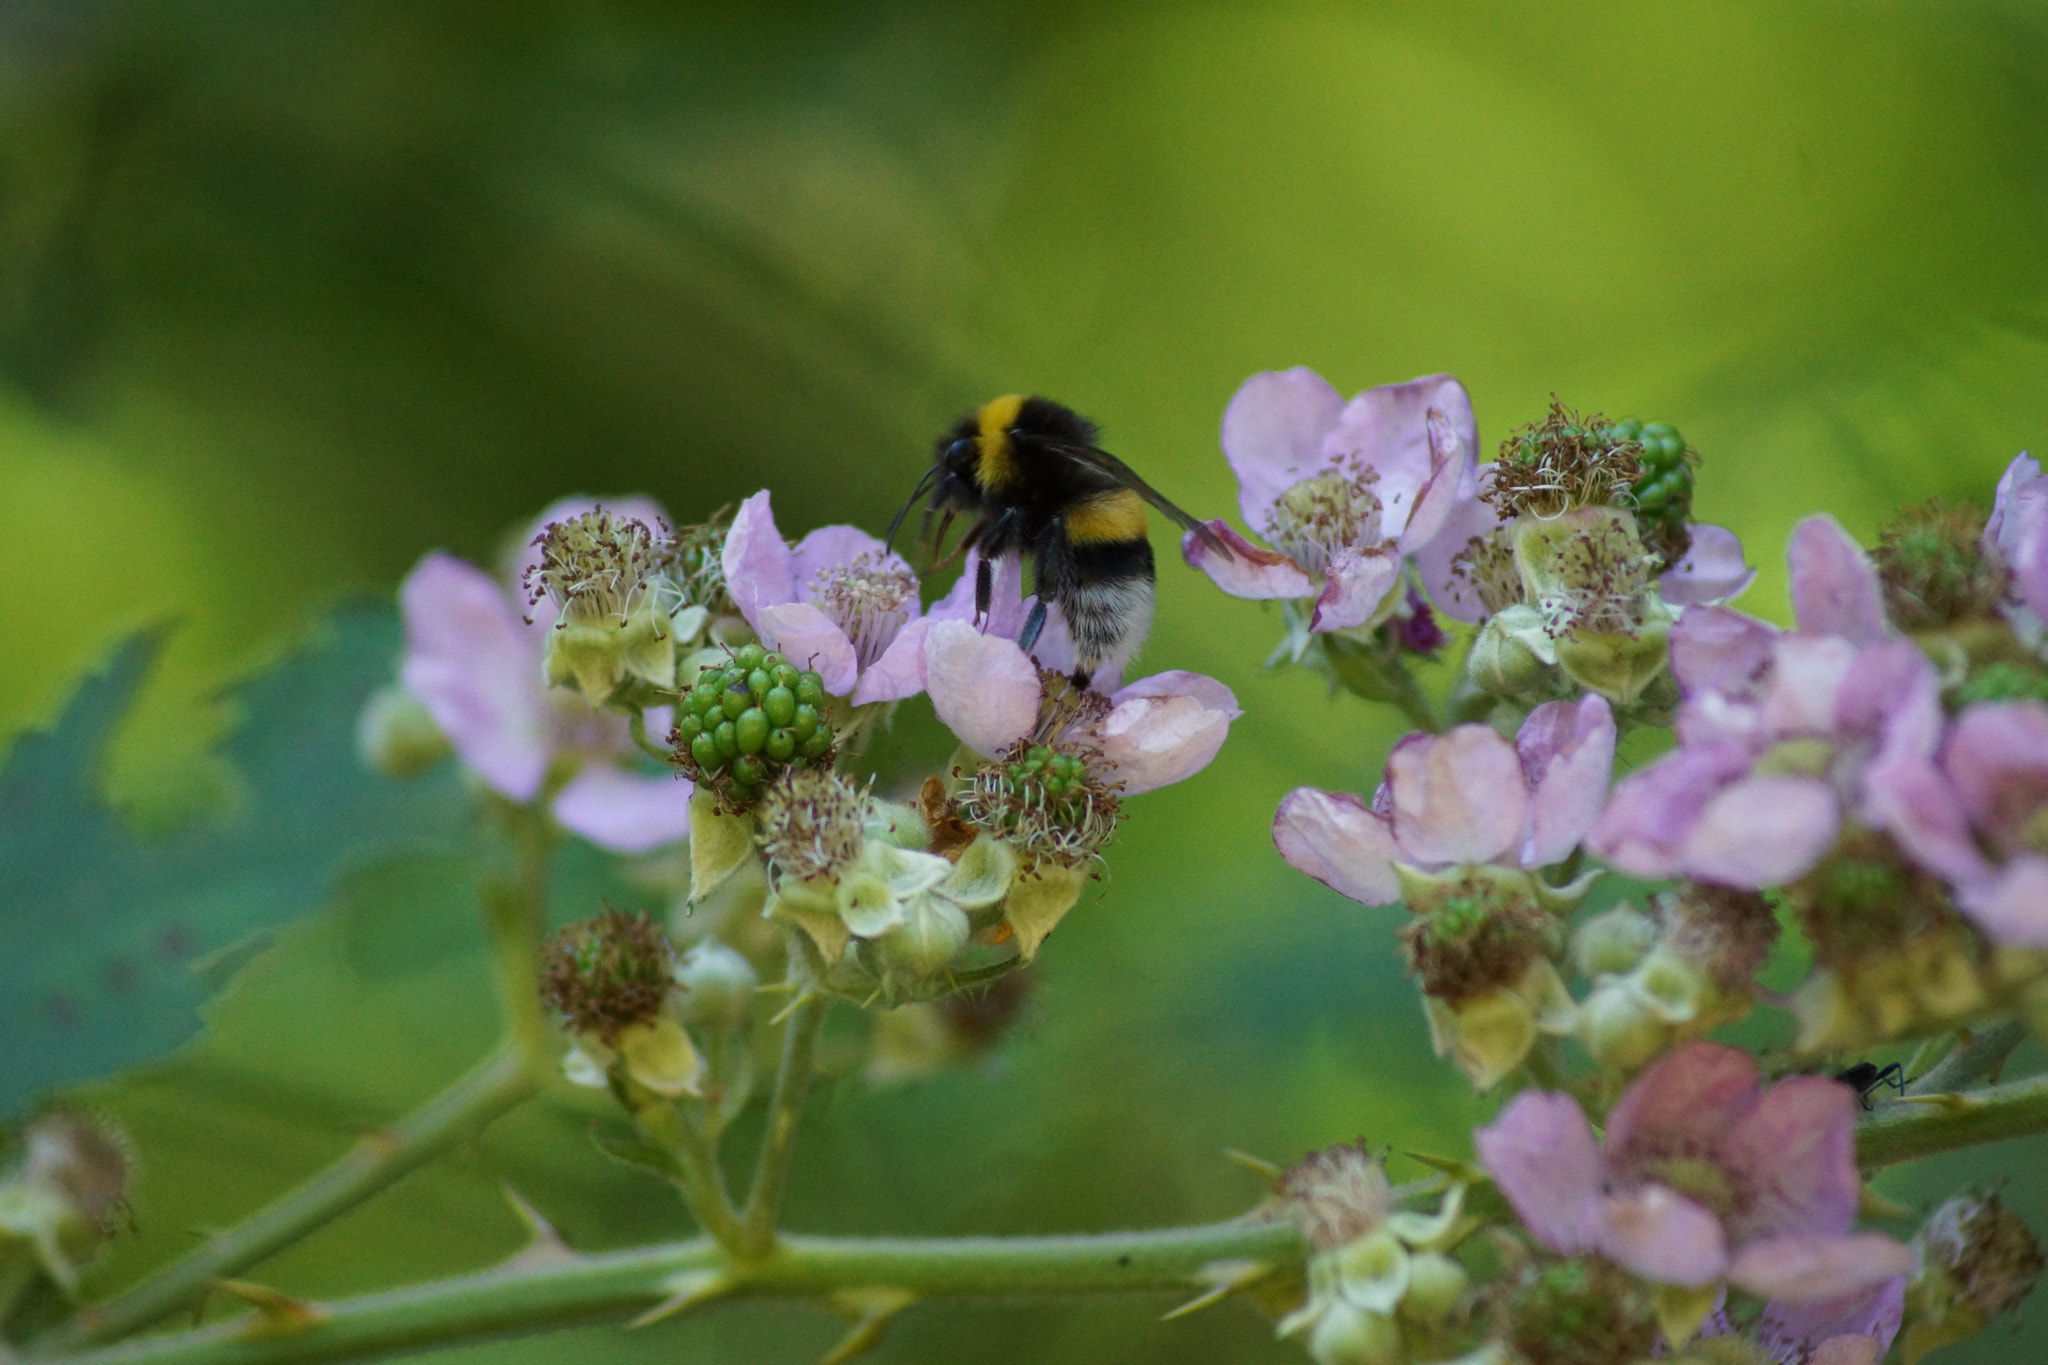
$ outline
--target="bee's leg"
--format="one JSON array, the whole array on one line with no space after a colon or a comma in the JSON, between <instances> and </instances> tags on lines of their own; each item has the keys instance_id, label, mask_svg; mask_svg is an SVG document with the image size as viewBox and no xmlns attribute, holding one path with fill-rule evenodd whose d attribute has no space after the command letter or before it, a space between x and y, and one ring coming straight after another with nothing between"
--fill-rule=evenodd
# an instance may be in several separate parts
<instances>
[{"instance_id":1,"label":"bee's leg","mask_svg":"<svg viewBox=\"0 0 2048 1365\"><path fill-rule=\"evenodd\" d=\"M1047 604L1041 600L1035 603L1025 622L1018 639L1019 648L1029 655L1047 619Z\"/></svg>"},{"instance_id":2,"label":"bee's leg","mask_svg":"<svg viewBox=\"0 0 2048 1365\"><path fill-rule=\"evenodd\" d=\"M939 524L937 532L931 539L935 568L945 562L944 540L955 517L954 509L947 507Z\"/></svg>"},{"instance_id":3,"label":"bee's leg","mask_svg":"<svg viewBox=\"0 0 2048 1365\"><path fill-rule=\"evenodd\" d=\"M977 560L975 624L978 626L987 620L992 602L993 586L993 569L990 561L984 557Z\"/></svg>"}]
</instances>

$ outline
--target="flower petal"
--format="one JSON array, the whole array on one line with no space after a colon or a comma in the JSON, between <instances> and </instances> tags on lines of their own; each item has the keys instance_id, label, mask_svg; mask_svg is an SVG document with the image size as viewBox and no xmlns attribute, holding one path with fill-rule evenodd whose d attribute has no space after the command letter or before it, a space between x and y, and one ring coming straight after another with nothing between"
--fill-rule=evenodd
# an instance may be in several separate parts
<instances>
[{"instance_id":1,"label":"flower petal","mask_svg":"<svg viewBox=\"0 0 2048 1365\"><path fill-rule=\"evenodd\" d=\"M1866 819L1876 828L1888 831L1909 856L1922 867L1961 887L1979 887L1990 878L1991 868L1977 848L1962 801L1939 769L1924 759L1907 756L1874 764L1864 773L1863 792Z\"/></svg>"},{"instance_id":2,"label":"flower petal","mask_svg":"<svg viewBox=\"0 0 2048 1365\"><path fill-rule=\"evenodd\" d=\"M1902 1325L1905 1276L1899 1275L1869 1288L1834 1298L1794 1304L1774 1302L1767 1304L1757 1326L1758 1343L1775 1352L1778 1359L1800 1359L1802 1351L1813 1350L1810 1365L1877 1365Z\"/></svg>"},{"instance_id":3,"label":"flower petal","mask_svg":"<svg viewBox=\"0 0 2048 1365\"><path fill-rule=\"evenodd\" d=\"M1969 706L1955 724L1941 755L1941 766L1973 822L2000 844L2013 845L2024 839L2024 826L2048 801L2048 707L2034 701Z\"/></svg>"},{"instance_id":4,"label":"flower petal","mask_svg":"<svg viewBox=\"0 0 2048 1365\"><path fill-rule=\"evenodd\" d=\"M551 810L556 821L566 829L603 848L622 853L639 853L687 839L690 826L689 805L693 784L677 776L641 776L604 763L589 763L556 795Z\"/></svg>"},{"instance_id":5,"label":"flower petal","mask_svg":"<svg viewBox=\"0 0 2048 1365\"><path fill-rule=\"evenodd\" d=\"M727 533L722 554L722 568L729 594L749 624L756 624L760 608L796 601L791 551L774 525L769 491L763 489L742 502Z\"/></svg>"},{"instance_id":6,"label":"flower petal","mask_svg":"<svg viewBox=\"0 0 2048 1365\"><path fill-rule=\"evenodd\" d=\"M1747 749L1729 742L1685 746L1616 783L1606 807L1587 835L1587 847L1619 870L1640 878L1664 877L1678 871L1682 850L1708 802L1726 785L1748 771L1752 760Z\"/></svg>"},{"instance_id":7,"label":"flower petal","mask_svg":"<svg viewBox=\"0 0 2048 1365\"><path fill-rule=\"evenodd\" d=\"M497 582L482 570L437 551L426 556L403 582L399 596L407 640L400 679L422 703L464 764L498 792L518 802L532 799L540 787L552 746L538 648Z\"/></svg>"},{"instance_id":8,"label":"flower petal","mask_svg":"<svg viewBox=\"0 0 2048 1365\"><path fill-rule=\"evenodd\" d=\"M1037 719L1042 690L1037 671L1012 639L982 634L962 621L940 621L931 626L925 641L926 687L938 717L972 751L991 757L1029 732Z\"/></svg>"},{"instance_id":9,"label":"flower petal","mask_svg":"<svg viewBox=\"0 0 2048 1365\"><path fill-rule=\"evenodd\" d=\"M1241 715L1228 688L1213 679L1180 670L1142 679L1114 693L1111 710L1094 729L1103 755L1112 763L1125 795L1133 795L1181 781L1208 765L1225 740L1230 722Z\"/></svg>"},{"instance_id":10,"label":"flower petal","mask_svg":"<svg viewBox=\"0 0 2048 1365\"><path fill-rule=\"evenodd\" d=\"M925 637L934 622L928 616L909 621L898 633L875 663L862 673L850 700L853 706L904 699L925 689Z\"/></svg>"},{"instance_id":11,"label":"flower petal","mask_svg":"<svg viewBox=\"0 0 2048 1365\"><path fill-rule=\"evenodd\" d=\"M1384 905L1400 900L1400 890L1391 862L1398 855L1389 821L1373 812L1356 796L1305 787L1292 792L1280 802L1272 826L1273 841L1288 865L1346 896L1367 905Z\"/></svg>"},{"instance_id":12,"label":"flower petal","mask_svg":"<svg viewBox=\"0 0 2048 1365\"><path fill-rule=\"evenodd\" d=\"M1965 889L1958 904L1964 914L1998 944L2016 947L2048 947L2048 858L2026 852L2011 859L1988 885Z\"/></svg>"},{"instance_id":13,"label":"flower petal","mask_svg":"<svg viewBox=\"0 0 2048 1365\"><path fill-rule=\"evenodd\" d=\"M1629 1086L1610 1113L1605 1131L1609 1160L1622 1172L1634 1171L1636 1162L1675 1150L1710 1148L1758 1102L1760 1091L1758 1071L1753 1060L1742 1050L1719 1044L1696 1042L1684 1045L1651 1065ZM1847 1089L1836 1086L1846 1098Z\"/></svg>"},{"instance_id":14,"label":"flower petal","mask_svg":"<svg viewBox=\"0 0 2048 1365\"><path fill-rule=\"evenodd\" d=\"M1729 1269L1729 1280L1746 1291L1782 1304L1824 1303L1862 1295L1915 1270L1915 1257L1907 1246L1880 1233L1863 1233L1844 1236L1790 1235L1753 1243L1738 1253Z\"/></svg>"},{"instance_id":15,"label":"flower petal","mask_svg":"<svg viewBox=\"0 0 2048 1365\"><path fill-rule=\"evenodd\" d=\"M1424 587L1434 608L1449 618L1473 624L1486 617L1486 610L1471 582L1453 564L1474 539L1486 537L1500 524L1491 505L1472 494L1462 494L1440 530L1426 543L1412 553Z\"/></svg>"},{"instance_id":16,"label":"flower petal","mask_svg":"<svg viewBox=\"0 0 2048 1365\"><path fill-rule=\"evenodd\" d=\"M1446 466L1443 461L1463 455L1467 459L1478 443L1470 401L1461 384L1449 375L1439 374L1365 390L1348 402L1322 443L1325 465L1341 460L1368 468L1377 474L1375 490L1383 504L1382 525L1390 539L1398 536L1423 503L1436 473L1448 469L1462 474L1462 465ZM1444 416L1444 436L1456 439L1433 450L1428 429L1428 415L1433 409ZM1416 537L1415 544L1425 543L1438 528L1432 526ZM1451 509L1433 506L1426 514L1439 518ZM1456 493L1455 483L1440 491Z\"/></svg>"},{"instance_id":17,"label":"flower petal","mask_svg":"<svg viewBox=\"0 0 2048 1365\"><path fill-rule=\"evenodd\" d=\"M1794 528L1788 555L1795 617L1802 632L1842 636L1857 644L1875 641L1887 632L1877 571L1868 556L1832 516L1822 514L1806 518Z\"/></svg>"},{"instance_id":18,"label":"flower petal","mask_svg":"<svg viewBox=\"0 0 2048 1365\"><path fill-rule=\"evenodd\" d=\"M1653 1183L1605 1200L1599 1249L1632 1272L1654 1281L1691 1288L1702 1287L1721 1277L1727 1266L1726 1238L1720 1223L1708 1209L1662 1185Z\"/></svg>"},{"instance_id":19,"label":"flower petal","mask_svg":"<svg viewBox=\"0 0 2048 1365\"><path fill-rule=\"evenodd\" d=\"M786 656L794 667L818 671L826 693L842 697L853 690L859 674L856 650L844 631L821 610L805 601L757 607L754 623L763 643Z\"/></svg>"},{"instance_id":20,"label":"flower petal","mask_svg":"<svg viewBox=\"0 0 2048 1365\"><path fill-rule=\"evenodd\" d=\"M1337 391L1305 366L1281 372L1263 372L1248 379L1231 399L1222 420L1221 441L1223 452L1239 482L1239 510L1247 527L1256 531L1264 526L1270 508L1288 487L1323 470L1322 442L1345 406Z\"/></svg>"},{"instance_id":21,"label":"flower petal","mask_svg":"<svg viewBox=\"0 0 2048 1365\"><path fill-rule=\"evenodd\" d=\"M1606 1173L1587 1118L1576 1101L1563 1094L1527 1090L1511 1099L1492 1124L1473 1130L1476 1155L1530 1233L1549 1249L1569 1256L1594 1247L1597 1233L1600 1191Z\"/></svg>"},{"instance_id":22,"label":"flower petal","mask_svg":"<svg viewBox=\"0 0 2048 1365\"><path fill-rule=\"evenodd\" d=\"M1746 565L1739 539L1728 529L1710 524L1692 524L1690 528L1691 545L1686 554L1658 579L1657 592L1665 603L1675 606L1726 602L1742 594L1756 578L1756 571Z\"/></svg>"},{"instance_id":23,"label":"flower petal","mask_svg":"<svg viewBox=\"0 0 2048 1365\"><path fill-rule=\"evenodd\" d=\"M1772 660L1772 643L1780 632L1767 622L1721 606L1687 606L1668 634L1671 672L1688 698L1704 690L1740 695L1751 694L1763 678Z\"/></svg>"},{"instance_id":24,"label":"flower petal","mask_svg":"<svg viewBox=\"0 0 2048 1365\"><path fill-rule=\"evenodd\" d=\"M1496 861L1514 850L1527 810L1528 799L1520 759L1512 745L1488 726L1468 723L1436 736L1413 735L1397 744L1389 756L1388 771L1395 834L1405 860L1441 863Z\"/></svg>"},{"instance_id":25,"label":"flower petal","mask_svg":"<svg viewBox=\"0 0 2048 1365\"><path fill-rule=\"evenodd\" d=\"M1680 859L1684 871L1699 879L1752 890L1789 881L1811 869L1834 843L1840 831L1841 815L1832 787L1820 779L1800 776L1766 776L1745 778L1723 789L1706 804L1685 842Z\"/></svg>"},{"instance_id":26,"label":"flower petal","mask_svg":"<svg viewBox=\"0 0 2048 1365\"><path fill-rule=\"evenodd\" d=\"M1370 547L1340 547L1332 556L1325 585L1316 600L1310 620L1310 631L1322 632L1359 626L1373 619L1399 577L1399 557L1388 542Z\"/></svg>"},{"instance_id":27,"label":"flower petal","mask_svg":"<svg viewBox=\"0 0 2048 1365\"><path fill-rule=\"evenodd\" d=\"M1461 405L1456 411L1433 405L1426 414L1425 429L1431 460L1429 476L1415 494L1413 507L1398 534L1401 553L1410 555L1434 539L1444 528L1463 501L1470 498L1469 486L1473 477L1476 430L1469 402L1462 387L1451 381Z\"/></svg>"},{"instance_id":28,"label":"flower petal","mask_svg":"<svg viewBox=\"0 0 2048 1365\"><path fill-rule=\"evenodd\" d=\"M1737 1222L1737 1236L1743 1242L1791 1233L1836 1235L1847 1231L1855 1220L1861 1186L1854 1160L1855 1099L1847 1087L1826 1077L1809 1075L1784 1078L1765 1089L1755 1106L1736 1120L1723 1139L1721 1156L1728 1169L1741 1175L1756 1194Z\"/></svg>"},{"instance_id":29,"label":"flower petal","mask_svg":"<svg viewBox=\"0 0 2048 1365\"><path fill-rule=\"evenodd\" d=\"M820 571L843 565L864 554L887 561L908 571L910 566L901 556L885 550L883 542L861 529L850 525L829 525L814 529L803 537L791 551L792 586L797 597L808 598L811 583Z\"/></svg>"},{"instance_id":30,"label":"flower petal","mask_svg":"<svg viewBox=\"0 0 2048 1365\"><path fill-rule=\"evenodd\" d=\"M1576 847L1602 811L1612 773L1617 731L1608 702L1596 693L1588 693L1579 703L1560 701L1543 704L1530 713L1517 734L1515 745L1529 792L1527 825L1518 858L1524 867L1540 867L1563 859Z\"/></svg>"},{"instance_id":31,"label":"flower petal","mask_svg":"<svg viewBox=\"0 0 2048 1365\"><path fill-rule=\"evenodd\" d=\"M1220 589L1233 596L1251 599L1306 598L1316 590L1307 575L1289 556L1253 545L1220 519L1204 523L1210 532L1232 549L1229 558L1214 551L1193 531L1187 532L1182 539L1182 552L1185 563L1204 572Z\"/></svg>"}]
</instances>

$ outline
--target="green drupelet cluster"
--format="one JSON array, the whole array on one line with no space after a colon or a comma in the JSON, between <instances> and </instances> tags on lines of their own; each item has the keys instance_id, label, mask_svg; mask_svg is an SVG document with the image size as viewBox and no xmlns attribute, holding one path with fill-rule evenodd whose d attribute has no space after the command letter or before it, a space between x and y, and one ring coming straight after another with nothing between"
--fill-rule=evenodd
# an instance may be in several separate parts
<instances>
[{"instance_id":1,"label":"green drupelet cluster","mask_svg":"<svg viewBox=\"0 0 2048 1365\"><path fill-rule=\"evenodd\" d=\"M1690 546L1690 535L1686 528L1691 515L1697 457L1672 425L1664 422L1643 422L1631 419L1608 426L1600 435L1613 444L1632 443L1638 448L1642 471L1631 487L1632 508L1645 544L1662 559L1668 569Z\"/></svg>"},{"instance_id":2,"label":"green drupelet cluster","mask_svg":"<svg viewBox=\"0 0 2048 1365\"><path fill-rule=\"evenodd\" d=\"M677 766L700 785L709 786L743 806L759 798L773 778L792 763L812 766L829 760L837 736L824 718L825 694L819 673L795 668L784 656L751 642L731 651L727 664L704 669L691 689L680 697L677 722L671 736Z\"/></svg>"},{"instance_id":3,"label":"green drupelet cluster","mask_svg":"<svg viewBox=\"0 0 2048 1365\"><path fill-rule=\"evenodd\" d=\"M1055 815L1069 813L1086 800L1087 767L1077 755L1056 752L1045 746L1033 746L1005 767L1004 790L1010 796L1030 803L1035 795L1039 804Z\"/></svg>"}]
</instances>

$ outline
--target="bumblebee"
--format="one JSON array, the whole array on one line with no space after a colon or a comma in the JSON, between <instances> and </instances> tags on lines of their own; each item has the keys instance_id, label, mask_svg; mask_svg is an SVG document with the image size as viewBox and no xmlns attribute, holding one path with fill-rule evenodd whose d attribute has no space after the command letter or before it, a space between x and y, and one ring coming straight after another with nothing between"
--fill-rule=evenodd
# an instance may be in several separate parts
<instances>
[{"instance_id":1,"label":"bumblebee","mask_svg":"<svg viewBox=\"0 0 2048 1365\"><path fill-rule=\"evenodd\" d=\"M889 527L890 543L911 508L928 495L926 519L943 514L933 546L939 552L955 514L970 514L975 520L955 553L974 547L980 552L976 590L977 621L990 611L993 583L992 562L1012 553L1031 557L1037 601L1017 641L1028 655L1043 629L1049 608L1057 608L1075 644L1074 684L1082 688L1103 665L1122 664L1134 654L1150 626L1154 603L1155 560L1147 535L1146 502L1227 558L1231 550L1208 528L1162 496L1120 460L1099 448L1095 425L1071 410L1045 398L1010 395L996 399L961 419L935 446L933 462Z\"/></svg>"}]
</instances>

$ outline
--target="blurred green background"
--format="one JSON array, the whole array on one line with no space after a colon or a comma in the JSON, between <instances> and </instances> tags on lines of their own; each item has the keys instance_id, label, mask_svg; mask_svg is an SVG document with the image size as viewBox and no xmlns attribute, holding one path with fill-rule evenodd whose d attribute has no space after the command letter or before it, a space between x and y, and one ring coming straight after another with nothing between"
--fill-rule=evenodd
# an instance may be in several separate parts
<instances>
[{"instance_id":1,"label":"blurred green background","mask_svg":"<svg viewBox=\"0 0 2048 1365\"><path fill-rule=\"evenodd\" d=\"M1309 363L1346 391L1448 369L1470 388L1487 448L1549 400L1675 423L1706 456L1698 511L1739 530L1765 575L1745 606L1782 617L1784 530L1821 505L1866 538L1891 506L1932 493L1986 499L2000 467L2043 432L2039 387L2048 332L2048 12L2024 3L1079 4L698 6L541 0L522 5L15 0L0 11L0 576L0 726L44 719L112 643L146 621L177 626L107 777L145 823L207 807L231 786L208 755L233 718L219 685L278 654L349 590L383 593L429 547L488 558L504 531L562 492L651 492L687 521L768 484L783 528L886 522L956 412L1004 390L1043 391L1098 419L1112 448L1199 515L1234 506L1215 436L1224 402L1250 372ZM1085 902L1047 951L1032 1014L994 1066L882 1093L849 1076L822 1091L798 1158L793 1223L838 1232L1058 1231L1230 1216L1258 1193L1219 1147L1283 1158L1346 1137L1458 1153L1479 1107L1430 1060L1420 1015L1388 952L1395 911L1365 911L1285 871L1265 836L1275 800L1297 783L1369 789L1396 724L1297 675L1259 670L1279 618L1169 565L1147 663L1223 677L1248 713L1200 779L1135 803L1100 902ZM202 1046L95 1096L135 1128L145 1155L138 1230L100 1275L111 1287L241 1212L453 1075L490 1037L462 865L423 855L361 871L335 905L244 975ZM495 1186L509 1177L584 1247L680 1231L681 1216L583 1146L586 1112L562 1102L525 1113L257 1274L294 1292L337 1293L487 1262L516 1238ZM879 1360L1296 1360L1240 1307L1156 1326L1162 1302L914 1309ZM493 1357L810 1359L841 1329L810 1310L733 1309L635 1334L589 1333L488 1349ZM1940 1172L1894 1181L1901 1198L1945 1193Z\"/></svg>"}]
</instances>

